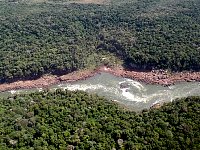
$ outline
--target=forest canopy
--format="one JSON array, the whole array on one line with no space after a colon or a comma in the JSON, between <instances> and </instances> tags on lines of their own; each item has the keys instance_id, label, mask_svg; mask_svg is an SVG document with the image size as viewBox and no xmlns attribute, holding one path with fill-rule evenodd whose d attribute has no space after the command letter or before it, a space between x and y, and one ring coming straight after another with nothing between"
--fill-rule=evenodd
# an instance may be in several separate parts
<instances>
[{"instance_id":1,"label":"forest canopy","mask_svg":"<svg viewBox=\"0 0 200 150\"><path fill-rule=\"evenodd\" d=\"M0 0L0 83L29 78L36 78L48 73L59 75L86 68L95 68L102 65L112 66L121 64L125 67L131 69L168 69L172 71L178 71L189 70L196 71L200 70L200 0L194 0L98 0L94 1L88 0ZM57 90L53 92L45 91L0 98L0 149L5 150L52 150L56 149L63 150L89 149L93 150L116 149L126 150L151 149L173 149L180 150L185 149L200 150L200 97L191 97L174 100L173 102L165 104L159 109L144 110L140 112L130 111L116 104L96 95L78 91Z\"/></svg>"},{"instance_id":2,"label":"forest canopy","mask_svg":"<svg viewBox=\"0 0 200 150\"><path fill-rule=\"evenodd\" d=\"M0 98L0 149L5 150L19 149L22 150L55 150L53 149L66 150L80 149L103 150L105 149L110 150L119 149L124 150L153 149L164 149L162 150L173 149L180 150L185 149L200 150L200 97L190 97L176 100L170 103L164 105L159 109L144 110L138 113L124 109L116 104L96 95L90 95L84 92L78 91L73 91L75 92L58 90L54 92L43 91L25 95L17 95L13 97L4 98Z\"/></svg>"},{"instance_id":3,"label":"forest canopy","mask_svg":"<svg viewBox=\"0 0 200 150\"><path fill-rule=\"evenodd\" d=\"M18 79L23 79L33 77L38 77L44 74L50 73L55 74L62 74L85 68L96 67L100 65L114 65L122 62L125 67L136 69L168 69L173 71L190 70L200 70L200 0L140 0L124 0L123 2L119 0L113 0L107 1L103 4L98 4L90 3L84 4L74 3L68 0L43 0L39 1L33 0L7 0L5 1L0 1L0 82L12 81Z\"/></svg>"}]
</instances>

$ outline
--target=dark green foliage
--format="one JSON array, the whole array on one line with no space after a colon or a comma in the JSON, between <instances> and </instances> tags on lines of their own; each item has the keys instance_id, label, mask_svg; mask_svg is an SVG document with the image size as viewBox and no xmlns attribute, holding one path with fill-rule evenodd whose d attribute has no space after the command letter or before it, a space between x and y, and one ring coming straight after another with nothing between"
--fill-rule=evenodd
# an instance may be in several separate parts
<instances>
[{"instance_id":1,"label":"dark green foliage","mask_svg":"<svg viewBox=\"0 0 200 150\"><path fill-rule=\"evenodd\" d=\"M200 70L200 64L200 1L198 0L177 0L173 1L155 0L143 0L137 1L126 0L122 2L118 0L112 0L110 5L103 5L87 4L89 5L62 3L61 1L35 2L17 0L19 1L0 1L0 82L10 81L23 78L38 77L46 73L61 74L84 68L93 67L103 64L113 65L113 60L109 58L104 62L102 58L108 57L113 53L123 60L126 67L144 69L161 68L175 70Z\"/></svg>"},{"instance_id":2,"label":"dark green foliage","mask_svg":"<svg viewBox=\"0 0 200 150\"><path fill-rule=\"evenodd\" d=\"M200 148L200 97L192 97L176 100L171 103L166 104L159 109L153 110L147 110L140 113L130 112L121 108L115 104L107 101L103 98L99 97L96 95L88 95L87 93L78 91L74 92L57 90L56 92L47 92L35 93L27 95L19 95L5 99L0 99L0 149L4 150L9 149L62 149L72 148L79 149L110 149L114 148L119 149L128 149L132 150L137 149L191 149L196 150Z\"/></svg>"}]
</instances>

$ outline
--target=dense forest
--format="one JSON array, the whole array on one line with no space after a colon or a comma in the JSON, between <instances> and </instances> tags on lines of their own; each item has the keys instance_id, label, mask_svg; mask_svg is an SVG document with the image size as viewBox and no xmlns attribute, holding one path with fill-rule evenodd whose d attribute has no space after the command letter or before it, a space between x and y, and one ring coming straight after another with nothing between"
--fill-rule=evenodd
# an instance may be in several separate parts
<instances>
[{"instance_id":1,"label":"dense forest","mask_svg":"<svg viewBox=\"0 0 200 150\"><path fill-rule=\"evenodd\" d=\"M170 149L181 150L185 149L192 150L200 150L200 97L191 97L180 99L164 105L159 109L144 110L140 112L127 111L126 109L119 106L116 103L108 101L103 98L96 95L90 95L84 92L78 91L73 91L75 92L58 90L53 92L44 91L40 93L39 92L26 95L18 95L8 98L0 99L0 149L5 150L13 149L28 150L51 150L55 149L66 150L80 149L101 150L111 150L119 149L123 150L154 149L165 150Z\"/></svg>"},{"instance_id":2,"label":"dense forest","mask_svg":"<svg viewBox=\"0 0 200 150\"><path fill-rule=\"evenodd\" d=\"M160 68L174 71L189 70L200 70L200 0L194 0L135 0L105 0L103 4L86 4L72 3L75 1L65 0L6 0L0 2L0 82L4 82L33 77L38 77L44 74L61 74L84 68L94 68L100 65L107 65L112 66L116 64L123 64L125 67L135 69L158 69Z\"/></svg>"},{"instance_id":3,"label":"dense forest","mask_svg":"<svg viewBox=\"0 0 200 150\"><path fill-rule=\"evenodd\" d=\"M9 82L21 79L37 78L45 74L55 74L59 75L77 70L88 68L95 68L102 65L112 66L121 65L129 69L167 69L171 71L181 71L185 70L200 71L200 0L92 0L0 0L0 83ZM177 99L170 103L165 104L159 109L151 109L140 112L131 111L115 103L93 94L88 94L82 91L63 91L59 89L53 92L47 90L40 92L12 96L5 98L0 98L0 150L52 150L56 149L65 150L87 149L94 150L130 150L151 149L200 150L200 97L192 97Z\"/></svg>"}]
</instances>

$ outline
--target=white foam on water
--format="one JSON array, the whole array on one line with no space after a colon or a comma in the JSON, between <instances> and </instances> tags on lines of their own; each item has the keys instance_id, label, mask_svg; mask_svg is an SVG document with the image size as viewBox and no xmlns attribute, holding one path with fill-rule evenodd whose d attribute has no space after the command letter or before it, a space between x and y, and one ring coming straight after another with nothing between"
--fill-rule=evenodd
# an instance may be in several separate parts
<instances>
[{"instance_id":1,"label":"white foam on water","mask_svg":"<svg viewBox=\"0 0 200 150\"><path fill-rule=\"evenodd\" d=\"M23 90L10 90L12 91L8 91L12 94L19 94L25 91Z\"/></svg>"},{"instance_id":2,"label":"white foam on water","mask_svg":"<svg viewBox=\"0 0 200 150\"><path fill-rule=\"evenodd\" d=\"M147 102L152 100L156 103L160 102L161 101L171 100L175 98L174 97L172 93L170 92L172 91L166 90L162 90L158 91L155 93L149 94L151 95L143 93L142 96L135 95L128 91L130 89L128 88L124 89L122 89L122 96L124 96L127 100L131 101L140 102L147 103Z\"/></svg>"},{"instance_id":3,"label":"white foam on water","mask_svg":"<svg viewBox=\"0 0 200 150\"><path fill-rule=\"evenodd\" d=\"M118 83L119 85L126 82L127 81L122 81Z\"/></svg>"},{"instance_id":4,"label":"white foam on water","mask_svg":"<svg viewBox=\"0 0 200 150\"><path fill-rule=\"evenodd\" d=\"M115 100L111 100L114 102L119 102L121 101Z\"/></svg>"},{"instance_id":5,"label":"white foam on water","mask_svg":"<svg viewBox=\"0 0 200 150\"><path fill-rule=\"evenodd\" d=\"M73 85L67 85L66 87L62 87L63 89L67 89L71 91L80 90L84 91L89 90L93 90L100 89L104 88L104 86L97 84L98 85L94 85L88 84L90 85L86 84L81 84L83 85L79 84L75 84Z\"/></svg>"},{"instance_id":6,"label":"white foam on water","mask_svg":"<svg viewBox=\"0 0 200 150\"><path fill-rule=\"evenodd\" d=\"M161 101L159 100L155 100L157 101L153 102L151 106L152 106L159 103Z\"/></svg>"},{"instance_id":7,"label":"white foam on water","mask_svg":"<svg viewBox=\"0 0 200 150\"><path fill-rule=\"evenodd\" d=\"M138 82L131 79L126 79L127 83L128 82L133 86L140 90L140 91L143 90L143 91L146 90L142 84Z\"/></svg>"},{"instance_id":8,"label":"white foam on water","mask_svg":"<svg viewBox=\"0 0 200 150\"><path fill-rule=\"evenodd\" d=\"M155 103L157 103L161 101L166 100L170 98L171 100L172 96L172 95L170 91L166 90L161 90L157 92L149 95L146 95L146 101L155 100L156 100ZM161 99L164 97L165 97L165 99Z\"/></svg>"},{"instance_id":9,"label":"white foam on water","mask_svg":"<svg viewBox=\"0 0 200 150\"><path fill-rule=\"evenodd\" d=\"M173 85L167 87L170 89L175 89L175 86Z\"/></svg>"},{"instance_id":10,"label":"white foam on water","mask_svg":"<svg viewBox=\"0 0 200 150\"><path fill-rule=\"evenodd\" d=\"M86 84L70 84L66 85L63 85L63 87L60 87L65 90L66 89L71 91L75 91L78 90L90 92L94 93L98 93L100 96L104 96L108 98L109 99L115 99L119 96L121 95L121 90L119 88L115 87L109 87L105 85L97 84L98 85Z\"/></svg>"},{"instance_id":11,"label":"white foam on water","mask_svg":"<svg viewBox=\"0 0 200 150\"><path fill-rule=\"evenodd\" d=\"M94 77L80 82L66 83L60 83L49 88L53 91L58 88L72 90L70 91L80 90L93 93L96 93L107 98L108 99L112 100L116 100L121 103L129 105L133 105L133 107L137 107L141 108L149 106L156 103L168 102L173 100L177 98L185 97L189 95L200 95L200 82L196 83L197 82L191 83L178 83L174 85L167 87L163 87L156 85L146 85L128 78L122 78L113 76L107 73L102 73ZM24 89L22 90L13 90L5 93L6 95L11 93L12 94L27 93L33 90ZM119 84L125 84L124 88L120 88ZM43 90L41 89L35 89L38 90Z\"/></svg>"},{"instance_id":12,"label":"white foam on water","mask_svg":"<svg viewBox=\"0 0 200 150\"><path fill-rule=\"evenodd\" d=\"M11 90L10 93L12 94L14 94L18 91L14 90Z\"/></svg>"},{"instance_id":13,"label":"white foam on water","mask_svg":"<svg viewBox=\"0 0 200 150\"><path fill-rule=\"evenodd\" d=\"M122 96L126 98L126 100L130 101L139 102L144 102L145 104L146 100L146 99L142 97L140 97L136 95L135 95L128 91L129 88L125 88L123 89L122 90Z\"/></svg>"},{"instance_id":14,"label":"white foam on water","mask_svg":"<svg viewBox=\"0 0 200 150\"><path fill-rule=\"evenodd\" d=\"M43 88L38 88L36 89L40 92L43 91Z\"/></svg>"}]
</instances>

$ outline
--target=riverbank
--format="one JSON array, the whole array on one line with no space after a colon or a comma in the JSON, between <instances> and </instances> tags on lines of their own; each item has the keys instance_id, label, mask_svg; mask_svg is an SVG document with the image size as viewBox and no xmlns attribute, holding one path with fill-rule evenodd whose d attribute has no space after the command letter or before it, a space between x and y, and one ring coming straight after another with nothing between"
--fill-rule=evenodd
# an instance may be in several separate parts
<instances>
[{"instance_id":1,"label":"riverbank","mask_svg":"<svg viewBox=\"0 0 200 150\"><path fill-rule=\"evenodd\" d=\"M38 79L34 80L21 81L17 81L12 83L8 83L0 84L0 90L1 92L11 90L21 89L40 88L46 88L51 85L57 84L63 82L72 82L80 80L84 80L95 75L99 73L104 72L110 73L116 76L119 76L128 78L147 83L148 84L159 84L164 86L168 86L176 83L177 82L181 82L185 81L189 82L194 81L200 81L200 72L185 72L171 73L164 70L155 70L143 72L141 71L135 71L125 70L125 69L121 67L109 68L105 66L103 66L93 70L85 70L77 71L64 75L60 76L50 75L46 75Z\"/></svg>"},{"instance_id":2,"label":"riverbank","mask_svg":"<svg viewBox=\"0 0 200 150\"><path fill-rule=\"evenodd\" d=\"M120 67L116 67L118 68L104 68L104 71L108 72L117 76L125 77L128 78L149 84L157 84L161 85L166 86L172 85L178 82L189 82L196 81L200 82L200 72L188 72L190 71L171 73L173 72L169 72L166 70L160 70L144 71L126 70Z\"/></svg>"}]
</instances>

